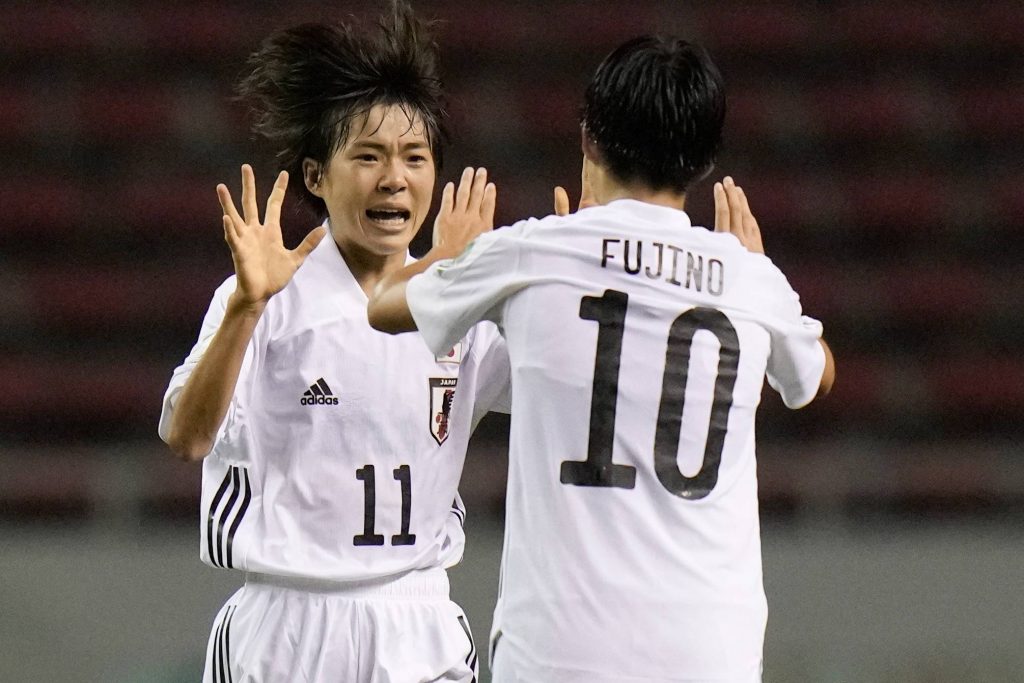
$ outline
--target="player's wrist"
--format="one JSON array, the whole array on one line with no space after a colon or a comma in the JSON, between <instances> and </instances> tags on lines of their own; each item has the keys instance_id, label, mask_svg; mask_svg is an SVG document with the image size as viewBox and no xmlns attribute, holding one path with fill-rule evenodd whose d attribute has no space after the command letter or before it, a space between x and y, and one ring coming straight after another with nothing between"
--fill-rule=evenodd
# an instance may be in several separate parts
<instances>
[{"instance_id":1,"label":"player's wrist","mask_svg":"<svg viewBox=\"0 0 1024 683\"><path fill-rule=\"evenodd\" d=\"M250 318L257 320L260 318L267 304L267 299L249 299L236 290L229 296L226 314L246 318Z\"/></svg>"},{"instance_id":2,"label":"player's wrist","mask_svg":"<svg viewBox=\"0 0 1024 683\"><path fill-rule=\"evenodd\" d=\"M460 255L465 248L466 244L456 244L449 241L440 243L435 245L427 252L426 257L430 259L430 262L453 259Z\"/></svg>"}]
</instances>

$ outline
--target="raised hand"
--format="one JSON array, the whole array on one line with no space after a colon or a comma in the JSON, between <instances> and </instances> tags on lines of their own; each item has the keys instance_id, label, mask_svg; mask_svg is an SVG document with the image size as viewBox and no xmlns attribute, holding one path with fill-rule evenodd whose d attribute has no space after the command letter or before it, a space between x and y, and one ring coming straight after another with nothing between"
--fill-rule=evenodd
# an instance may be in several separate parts
<instances>
[{"instance_id":1,"label":"raised hand","mask_svg":"<svg viewBox=\"0 0 1024 683\"><path fill-rule=\"evenodd\" d=\"M561 186L554 187L554 210L556 215L561 216L567 216L570 212L570 203L567 191ZM592 190L585 169L581 173L581 195L578 210L592 206L597 205L596 199L594 199Z\"/></svg>"},{"instance_id":2,"label":"raised hand","mask_svg":"<svg viewBox=\"0 0 1024 683\"><path fill-rule=\"evenodd\" d=\"M242 216L238 213L228 188L223 184L217 185L217 193L223 212L223 223L225 239L231 250L237 281L235 295L244 304L262 304L286 286L305 259L327 232L322 226L312 230L295 250L289 250L284 247L280 221L280 214L288 183L288 174L284 170L279 174L267 203L264 222L260 223L254 175L251 165L245 164L242 168Z\"/></svg>"},{"instance_id":3,"label":"raised hand","mask_svg":"<svg viewBox=\"0 0 1024 683\"><path fill-rule=\"evenodd\" d=\"M468 244L480 234L493 229L496 194L496 185L487 181L487 169L467 167L463 172L457 191L454 183L450 182L445 185L442 195L440 209L434 224L433 246L453 256L462 252Z\"/></svg>"},{"instance_id":4,"label":"raised hand","mask_svg":"<svg viewBox=\"0 0 1024 683\"><path fill-rule=\"evenodd\" d=\"M715 232L725 232L734 234L747 250L756 253L765 254L760 231L756 220L750 211L746 196L741 187L737 186L731 177L727 176L722 181L714 184L715 214Z\"/></svg>"}]
</instances>

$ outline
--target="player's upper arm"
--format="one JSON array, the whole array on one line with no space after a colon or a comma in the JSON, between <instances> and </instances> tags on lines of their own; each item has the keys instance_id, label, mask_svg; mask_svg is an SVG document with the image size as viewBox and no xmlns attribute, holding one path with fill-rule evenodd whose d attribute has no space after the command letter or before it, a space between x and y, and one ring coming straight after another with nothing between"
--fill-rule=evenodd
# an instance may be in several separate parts
<instances>
[{"instance_id":1,"label":"player's upper arm","mask_svg":"<svg viewBox=\"0 0 1024 683\"><path fill-rule=\"evenodd\" d=\"M173 413L179 395L184 388L194 369L207 349L220 326L225 314L228 300L235 288L236 276L231 276L217 288L202 322L198 339L185 359L174 371L164 395L157 433L166 444L169 438Z\"/></svg>"}]
</instances>

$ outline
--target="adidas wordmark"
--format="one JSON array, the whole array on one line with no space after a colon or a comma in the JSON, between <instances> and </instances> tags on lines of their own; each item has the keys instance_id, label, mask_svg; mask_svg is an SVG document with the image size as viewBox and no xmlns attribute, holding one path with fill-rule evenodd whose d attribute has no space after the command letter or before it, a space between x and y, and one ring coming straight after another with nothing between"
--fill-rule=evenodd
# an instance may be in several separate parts
<instances>
[{"instance_id":1,"label":"adidas wordmark","mask_svg":"<svg viewBox=\"0 0 1024 683\"><path fill-rule=\"evenodd\" d=\"M316 382L311 385L309 389L305 391L300 401L301 405L338 405L338 399L334 396L332 391L323 378L319 378Z\"/></svg>"}]
</instances>

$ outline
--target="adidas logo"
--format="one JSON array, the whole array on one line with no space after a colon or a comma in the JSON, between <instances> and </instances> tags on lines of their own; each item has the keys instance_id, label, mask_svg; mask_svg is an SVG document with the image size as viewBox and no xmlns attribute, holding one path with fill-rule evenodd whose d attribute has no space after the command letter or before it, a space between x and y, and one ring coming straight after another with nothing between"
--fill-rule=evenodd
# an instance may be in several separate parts
<instances>
[{"instance_id":1,"label":"adidas logo","mask_svg":"<svg viewBox=\"0 0 1024 683\"><path fill-rule=\"evenodd\" d=\"M300 401L301 405L338 405L338 399L334 396L332 391L323 378L319 378L303 395Z\"/></svg>"}]
</instances>

